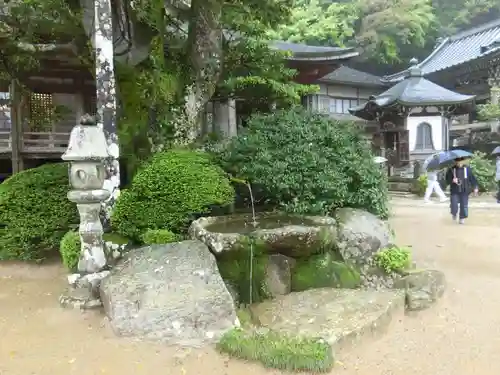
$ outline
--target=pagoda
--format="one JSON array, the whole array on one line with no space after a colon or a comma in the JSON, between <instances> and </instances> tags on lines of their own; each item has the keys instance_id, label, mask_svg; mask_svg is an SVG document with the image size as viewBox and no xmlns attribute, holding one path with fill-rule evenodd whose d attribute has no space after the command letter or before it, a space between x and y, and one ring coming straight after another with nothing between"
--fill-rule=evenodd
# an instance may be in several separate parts
<instances>
[{"instance_id":1,"label":"pagoda","mask_svg":"<svg viewBox=\"0 0 500 375\"><path fill-rule=\"evenodd\" d=\"M373 146L380 151L381 156L387 157L389 164L396 169L400 169L400 173L404 174L406 169L412 170L412 164L416 161L422 161L432 154L449 148L449 121L451 117L468 113L473 110L475 103L475 96L462 94L449 90L426 79L416 59L412 59L411 66L405 73L404 78L386 91L376 96L372 96L365 104L349 109L350 114L369 121L375 121L378 125L377 131L373 135Z\"/></svg>"}]
</instances>

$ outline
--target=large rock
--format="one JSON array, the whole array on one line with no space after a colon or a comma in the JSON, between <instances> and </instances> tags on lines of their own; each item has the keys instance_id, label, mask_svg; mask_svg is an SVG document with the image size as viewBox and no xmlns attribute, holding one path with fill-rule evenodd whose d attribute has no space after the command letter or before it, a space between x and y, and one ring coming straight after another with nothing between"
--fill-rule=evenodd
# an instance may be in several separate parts
<instances>
[{"instance_id":1,"label":"large rock","mask_svg":"<svg viewBox=\"0 0 500 375\"><path fill-rule=\"evenodd\" d=\"M373 258L376 252L390 244L391 238L391 231L387 223L368 212L362 210L349 208L341 208L336 211L336 216L338 223L338 237L337 244L338 250L344 261L355 264L363 270L373 266Z\"/></svg>"},{"instance_id":2,"label":"large rock","mask_svg":"<svg viewBox=\"0 0 500 375\"><path fill-rule=\"evenodd\" d=\"M223 333L239 324L231 296L219 273L214 257L205 245L197 241L186 241L177 243L145 247L130 251L101 283L100 292L105 311L115 332L120 335L137 337L156 340L167 343L194 346L216 342Z\"/></svg>"},{"instance_id":3,"label":"large rock","mask_svg":"<svg viewBox=\"0 0 500 375\"><path fill-rule=\"evenodd\" d=\"M400 288L405 290L406 298L406 308L410 311L416 311L426 309L433 305L437 300L443 296L446 286L446 282L444 274L440 271L436 270L416 270L410 272L395 283L395 288Z\"/></svg>"},{"instance_id":4,"label":"large rock","mask_svg":"<svg viewBox=\"0 0 500 375\"><path fill-rule=\"evenodd\" d=\"M290 258L280 254L271 254L268 258L265 273L265 281L269 295L273 297L281 295L285 295L291 293L291 269L295 266L296 262L293 258Z\"/></svg>"},{"instance_id":5,"label":"large rock","mask_svg":"<svg viewBox=\"0 0 500 375\"><path fill-rule=\"evenodd\" d=\"M298 292L309 289L326 287L345 288L351 289L360 286L361 282L360 274L352 267L343 262L339 262L336 256L333 252L325 252L325 253L314 255L310 257L298 260L296 265L293 270L291 279L292 283L292 290Z\"/></svg>"},{"instance_id":6,"label":"large rock","mask_svg":"<svg viewBox=\"0 0 500 375\"><path fill-rule=\"evenodd\" d=\"M255 305L251 307L253 317L256 322L269 329L287 334L323 339L332 345L337 346L354 341L365 335L371 335L384 329L390 323L394 313L402 314L404 310L404 292L396 290L384 290L380 291L326 288L313 289L302 292L295 292Z\"/></svg>"},{"instance_id":7,"label":"large rock","mask_svg":"<svg viewBox=\"0 0 500 375\"><path fill-rule=\"evenodd\" d=\"M204 243L216 254L236 250L250 237L265 247L270 253L279 253L292 257L307 256L318 252L325 248L334 246L336 242L337 232L335 219L330 217L314 216L303 217L272 213L259 213L256 219L256 226L254 226L251 215L240 215L200 218L192 223L189 230L191 238L199 240Z\"/></svg>"}]
</instances>

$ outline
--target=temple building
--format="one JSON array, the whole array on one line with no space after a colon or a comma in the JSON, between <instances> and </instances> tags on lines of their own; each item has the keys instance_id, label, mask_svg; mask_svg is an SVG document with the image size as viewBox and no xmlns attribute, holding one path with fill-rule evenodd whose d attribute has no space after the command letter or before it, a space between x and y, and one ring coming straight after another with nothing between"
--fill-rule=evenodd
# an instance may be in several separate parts
<instances>
[{"instance_id":1,"label":"temple building","mask_svg":"<svg viewBox=\"0 0 500 375\"><path fill-rule=\"evenodd\" d=\"M500 18L493 21L440 40L431 54L417 65L426 79L453 91L468 95L475 95L477 104L484 104L490 101L497 104L500 93ZM450 145L453 140L467 132L475 131L494 132L498 131L496 121L482 121L478 117L477 108L461 116L453 116L450 120ZM403 79L407 71L403 71L383 78L386 83L395 84Z\"/></svg>"},{"instance_id":2,"label":"temple building","mask_svg":"<svg viewBox=\"0 0 500 375\"><path fill-rule=\"evenodd\" d=\"M370 97L366 103L349 109L350 114L368 121L375 121L379 127L373 134L373 143L375 151L380 151L380 155L386 157L393 173L404 174L408 173L413 174L413 162L425 160L429 155L449 148L449 117L470 113L474 108L476 96L457 93L440 86L424 78L422 70L415 59L412 65L404 74L402 79L387 90L377 95Z\"/></svg>"}]
</instances>

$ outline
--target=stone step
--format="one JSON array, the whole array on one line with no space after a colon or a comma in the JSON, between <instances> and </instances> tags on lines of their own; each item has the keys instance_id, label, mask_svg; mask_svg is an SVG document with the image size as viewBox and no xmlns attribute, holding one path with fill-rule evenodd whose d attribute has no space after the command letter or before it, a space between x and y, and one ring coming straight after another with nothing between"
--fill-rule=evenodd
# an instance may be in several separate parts
<instances>
[{"instance_id":1,"label":"stone step","mask_svg":"<svg viewBox=\"0 0 500 375\"><path fill-rule=\"evenodd\" d=\"M297 292L258 304L252 307L252 315L260 325L269 329L290 335L317 338L322 338L330 344L335 349L342 349L355 343L363 337L377 335L386 330L395 314L404 314L405 299L403 290L363 290L322 288L309 290L302 292Z\"/></svg>"}]
</instances>

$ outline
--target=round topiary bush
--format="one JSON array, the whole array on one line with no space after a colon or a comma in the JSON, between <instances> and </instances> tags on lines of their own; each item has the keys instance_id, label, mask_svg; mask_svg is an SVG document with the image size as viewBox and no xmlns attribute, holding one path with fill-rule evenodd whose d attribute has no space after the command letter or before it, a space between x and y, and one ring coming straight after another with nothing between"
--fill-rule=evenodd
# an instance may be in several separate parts
<instances>
[{"instance_id":1,"label":"round topiary bush","mask_svg":"<svg viewBox=\"0 0 500 375\"><path fill-rule=\"evenodd\" d=\"M150 162L137 172L130 187L122 192L114 208L111 220L113 228L121 235L139 242L147 229L168 229L175 233L181 233L185 231L192 220L201 215L209 212L213 206L225 206L231 204L234 199L234 191L227 176L221 168L213 164L206 153L192 150L172 150L155 154Z\"/></svg>"},{"instance_id":2,"label":"round topiary bush","mask_svg":"<svg viewBox=\"0 0 500 375\"><path fill-rule=\"evenodd\" d=\"M12 176L0 184L0 260L10 259L39 261L44 259L52 253L56 254L61 240L65 233L73 226L77 225L79 221L76 205L67 199L67 194L70 188L68 180L68 166L64 163L46 164L37 168L26 170Z\"/></svg>"},{"instance_id":3,"label":"round topiary bush","mask_svg":"<svg viewBox=\"0 0 500 375\"><path fill-rule=\"evenodd\" d=\"M76 271L78 264L81 251L81 242L79 233L75 231L71 230L66 233L63 237L60 244L60 252L63 263L69 271Z\"/></svg>"},{"instance_id":4,"label":"round topiary bush","mask_svg":"<svg viewBox=\"0 0 500 375\"><path fill-rule=\"evenodd\" d=\"M367 210L381 217L388 216L388 207L387 178L382 168L374 162L370 146L362 132L354 123L334 120L324 115L297 108L290 110L286 110L252 116L245 131L231 140L229 144L217 153L216 157L224 168L235 177L248 181L254 186L257 194L266 198L267 203L281 206L285 211L303 214L326 214L338 207L350 206Z\"/></svg>"}]
</instances>

